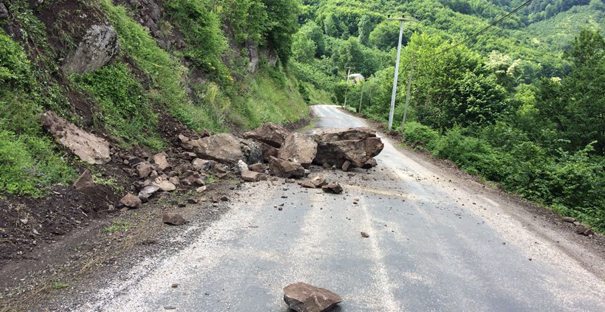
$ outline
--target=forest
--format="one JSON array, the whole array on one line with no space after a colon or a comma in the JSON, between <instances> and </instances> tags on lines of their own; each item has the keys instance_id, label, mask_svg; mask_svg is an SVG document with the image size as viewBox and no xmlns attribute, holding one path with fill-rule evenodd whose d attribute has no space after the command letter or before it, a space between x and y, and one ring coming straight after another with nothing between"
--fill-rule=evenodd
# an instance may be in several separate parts
<instances>
[{"instance_id":1,"label":"forest","mask_svg":"<svg viewBox=\"0 0 605 312\"><path fill-rule=\"evenodd\" d=\"M300 28L293 38L290 68L302 82L298 91L311 103L331 102L383 123L388 119L400 23L386 19L388 15L415 17L419 22L405 22L396 103L394 130L400 133L406 145L430 151L436 157L452 160L462 169L525 199L538 203L562 215L576 218L600 231L605 231L605 102L602 93L605 88L605 53L604 28L605 6L601 0L507 1L414 0L410 1L368 0L364 1L338 0L304 1L298 21ZM412 58L415 62L406 122L403 126L402 121ZM345 83L348 68L366 78L360 83ZM492 27L488 25L524 3L522 8Z\"/></svg>"}]
</instances>

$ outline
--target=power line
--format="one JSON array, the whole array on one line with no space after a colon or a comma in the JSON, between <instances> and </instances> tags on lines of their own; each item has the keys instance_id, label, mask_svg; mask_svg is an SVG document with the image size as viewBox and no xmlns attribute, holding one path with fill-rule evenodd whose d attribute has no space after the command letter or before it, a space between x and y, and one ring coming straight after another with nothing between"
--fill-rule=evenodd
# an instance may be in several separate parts
<instances>
[{"instance_id":1,"label":"power line","mask_svg":"<svg viewBox=\"0 0 605 312\"><path fill-rule=\"evenodd\" d=\"M428 58L429 60L434 57L438 56L470 40L475 38L480 35L484 33L489 29L495 26L512 15L516 13L524 7L530 4L534 0L529 0L516 7L515 9L496 20L491 23L487 26L471 35L470 37L455 44L438 53L434 54Z\"/></svg>"}]
</instances>

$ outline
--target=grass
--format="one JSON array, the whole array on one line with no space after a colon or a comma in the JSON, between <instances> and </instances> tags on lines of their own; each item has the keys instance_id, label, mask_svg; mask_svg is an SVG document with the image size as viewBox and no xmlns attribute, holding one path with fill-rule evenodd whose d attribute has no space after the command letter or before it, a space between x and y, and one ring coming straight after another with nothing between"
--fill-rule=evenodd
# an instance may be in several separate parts
<instances>
[{"instance_id":1,"label":"grass","mask_svg":"<svg viewBox=\"0 0 605 312\"><path fill-rule=\"evenodd\" d=\"M130 222L120 219L115 219L110 226L106 227L101 231L104 233L111 233L119 231L125 231L129 229L131 225Z\"/></svg>"},{"instance_id":2,"label":"grass","mask_svg":"<svg viewBox=\"0 0 605 312\"><path fill-rule=\"evenodd\" d=\"M69 284L60 282L54 282L51 284L51 288L54 290L59 290L64 289L69 287Z\"/></svg>"}]
</instances>

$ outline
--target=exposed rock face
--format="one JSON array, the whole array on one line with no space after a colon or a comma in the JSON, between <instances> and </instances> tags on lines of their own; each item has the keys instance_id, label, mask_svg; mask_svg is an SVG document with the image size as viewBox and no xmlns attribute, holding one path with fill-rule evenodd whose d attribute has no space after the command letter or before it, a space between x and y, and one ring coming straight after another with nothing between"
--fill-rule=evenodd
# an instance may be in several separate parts
<instances>
[{"instance_id":1,"label":"exposed rock face","mask_svg":"<svg viewBox=\"0 0 605 312\"><path fill-rule=\"evenodd\" d=\"M119 46L117 34L113 27L104 25L93 25L86 33L75 52L67 57L62 69L68 73L78 73L80 74L92 71L101 67L108 63L119 51Z\"/></svg>"},{"instance_id":2,"label":"exposed rock face","mask_svg":"<svg viewBox=\"0 0 605 312\"><path fill-rule=\"evenodd\" d=\"M285 141L283 145L279 151L278 158L289 160L300 163L304 166L308 166L312 163L315 158L317 151L318 144L311 138L300 133L292 133L286 137Z\"/></svg>"},{"instance_id":3,"label":"exposed rock face","mask_svg":"<svg viewBox=\"0 0 605 312\"><path fill-rule=\"evenodd\" d=\"M321 165L326 164L333 165L342 168L346 161L350 162L350 167L363 167L370 160L381 152L384 146L380 138L376 137L375 131L367 128L322 128L313 130L311 134L314 140L318 143L317 152L314 162Z\"/></svg>"},{"instance_id":4,"label":"exposed rock face","mask_svg":"<svg viewBox=\"0 0 605 312\"><path fill-rule=\"evenodd\" d=\"M71 152L90 164L104 164L111 160L110 153L109 144L106 140L87 132L68 122L51 111L48 111L41 116L41 122L45 127L57 140L60 144L68 148Z\"/></svg>"},{"instance_id":5,"label":"exposed rock face","mask_svg":"<svg viewBox=\"0 0 605 312\"><path fill-rule=\"evenodd\" d=\"M274 147L279 148L283 145L285 140L289 133L286 129L279 125L271 123L265 123L260 127L253 130L245 133L244 136L246 139L250 139L265 143L269 145Z\"/></svg>"},{"instance_id":6,"label":"exposed rock face","mask_svg":"<svg viewBox=\"0 0 605 312\"><path fill-rule=\"evenodd\" d=\"M334 293L326 289L310 285L302 282L287 285L284 289L284 301L288 304L289 308L299 312L317 312L328 311L343 301L341 297Z\"/></svg>"},{"instance_id":7,"label":"exposed rock face","mask_svg":"<svg viewBox=\"0 0 605 312\"><path fill-rule=\"evenodd\" d=\"M301 164L282 159L271 157L270 159L269 166L270 172L274 175L281 177L288 178L299 178L304 177L305 171Z\"/></svg>"},{"instance_id":8,"label":"exposed rock face","mask_svg":"<svg viewBox=\"0 0 605 312\"><path fill-rule=\"evenodd\" d=\"M165 213L162 218L162 222L166 224L171 225L178 226L186 224L187 222L180 214L176 213Z\"/></svg>"},{"instance_id":9,"label":"exposed rock face","mask_svg":"<svg viewBox=\"0 0 605 312\"><path fill-rule=\"evenodd\" d=\"M127 207L132 208L138 208L141 206L142 202L140 198L130 193L129 193L123 197L120 201L121 204Z\"/></svg>"},{"instance_id":10,"label":"exposed rock face","mask_svg":"<svg viewBox=\"0 0 605 312\"><path fill-rule=\"evenodd\" d=\"M223 134L214 135L195 140L191 140L183 136L179 136L183 148L195 152L199 157L214 160L222 163L233 164L237 164L238 160L242 160L249 164L262 161L262 151L258 145L252 141L239 139L228 133L221 133Z\"/></svg>"},{"instance_id":11,"label":"exposed rock face","mask_svg":"<svg viewBox=\"0 0 605 312\"><path fill-rule=\"evenodd\" d=\"M79 176L73 184L72 186L77 190L81 190L86 188L93 187L95 184L93 180L92 176L89 170L87 169Z\"/></svg>"}]
</instances>

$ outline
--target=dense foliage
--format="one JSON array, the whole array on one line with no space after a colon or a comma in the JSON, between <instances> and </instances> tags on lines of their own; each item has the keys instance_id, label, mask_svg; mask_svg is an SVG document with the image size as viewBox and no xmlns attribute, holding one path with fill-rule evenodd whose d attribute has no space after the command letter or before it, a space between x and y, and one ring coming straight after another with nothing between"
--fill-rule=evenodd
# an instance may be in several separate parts
<instances>
[{"instance_id":1,"label":"dense foliage","mask_svg":"<svg viewBox=\"0 0 605 312\"><path fill-rule=\"evenodd\" d=\"M308 88L330 90L334 95L331 100L386 123L393 83L395 51L399 33L399 23L387 20L385 15L397 12L418 17L419 23L405 23L395 118L395 127L409 144L426 148L436 156L453 160L463 169L498 183L508 191L551 207L561 214L575 217L605 232L605 103L601 94L605 87L605 49L603 37L603 6L601 1L580 0L536 1L476 37L476 32L525 1L517 0L483 1L434 0L398 1L372 1L328 0L324 1L304 1L304 14L298 19L302 26L292 47L296 62L295 71ZM401 126L411 61L415 61L410 105L405 128ZM352 84L344 83L349 67L366 77L364 82ZM326 42L322 53L317 52L318 42ZM323 37L316 30L323 29Z\"/></svg>"}]
</instances>

